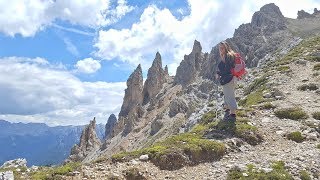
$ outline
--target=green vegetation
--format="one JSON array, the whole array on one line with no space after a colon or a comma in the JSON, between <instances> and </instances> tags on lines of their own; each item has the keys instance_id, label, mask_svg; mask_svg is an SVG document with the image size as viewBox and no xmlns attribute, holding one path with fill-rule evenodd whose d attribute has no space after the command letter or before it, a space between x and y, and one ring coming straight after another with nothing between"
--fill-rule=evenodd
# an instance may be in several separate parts
<instances>
[{"instance_id":1,"label":"green vegetation","mask_svg":"<svg viewBox=\"0 0 320 180\"><path fill-rule=\"evenodd\" d=\"M318 144L317 147L317 149L320 149L320 144Z\"/></svg>"},{"instance_id":2,"label":"green vegetation","mask_svg":"<svg viewBox=\"0 0 320 180\"><path fill-rule=\"evenodd\" d=\"M246 171L242 171L238 169L232 169L228 172L227 179L228 180L249 180L253 179L260 180L292 180L293 178L285 168L285 166L284 162L280 161L273 163L272 168L273 169L271 172L267 172L261 171L257 169L252 165L248 165L248 170ZM247 175L245 176L244 177L244 172Z\"/></svg>"},{"instance_id":3,"label":"green vegetation","mask_svg":"<svg viewBox=\"0 0 320 180\"><path fill-rule=\"evenodd\" d=\"M302 136L301 132L297 131L293 132L292 132L287 135L287 137L288 139L296 142L299 143L303 142L305 138L306 137Z\"/></svg>"},{"instance_id":4,"label":"green vegetation","mask_svg":"<svg viewBox=\"0 0 320 180\"><path fill-rule=\"evenodd\" d=\"M300 179L303 180L311 180L311 178L308 172L304 170L300 171Z\"/></svg>"},{"instance_id":5,"label":"green vegetation","mask_svg":"<svg viewBox=\"0 0 320 180\"><path fill-rule=\"evenodd\" d=\"M310 84L304 84L298 87L297 89L301 91L311 90L309 91L311 91L319 89L318 88L318 86L317 85L313 83L308 83Z\"/></svg>"},{"instance_id":6,"label":"green vegetation","mask_svg":"<svg viewBox=\"0 0 320 180\"><path fill-rule=\"evenodd\" d=\"M263 90L265 89L261 88L260 89L256 91L251 93L244 99L239 101L239 104L240 106L249 107L253 105L259 104L260 103L265 102L264 98L263 97Z\"/></svg>"},{"instance_id":7,"label":"green vegetation","mask_svg":"<svg viewBox=\"0 0 320 180\"><path fill-rule=\"evenodd\" d=\"M288 66L279 66L277 69L278 71L283 72L289 72L290 71L290 67Z\"/></svg>"},{"instance_id":8,"label":"green vegetation","mask_svg":"<svg viewBox=\"0 0 320 180\"><path fill-rule=\"evenodd\" d=\"M262 109L275 109L276 107L276 106L269 102L265 103L260 106Z\"/></svg>"},{"instance_id":9,"label":"green vegetation","mask_svg":"<svg viewBox=\"0 0 320 180\"><path fill-rule=\"evenodd\" d=\"M40 180L55 179L55 176L64 175L65 175L78 169L81 165L81 164L77 162L78 163L68 163L64 165L55 167L41 167L38 171L33 173L32 175L32 179L35 180Z\"/></svg>"},{"instance_id":10,"label":"green vegetation","mask_svg":"<svg viewBox=\"0 0 320 180\"><path fill-rule=\"evenodd\" d=\"M315 119L320 120L320 111L312 113L312 117Z\"/></svg>"},{"instance_id":11,"label":"green vegetation","mask_svg":"<svg viewBox=\"0 0 320 180\"><path fill-rule=\"evenodd\" d=\"M203 138L203 136L209 129L217 124L216 122L211 122L212 118L216 116L209 112L202 117L203 121L199 124L194 127L190 132L184 133L169 137L162 141L158 142L147 148L141 149L136 151L128 152L123 152L116 154L112 156L112 161L116 162L119 161L127 161L133 158L136 158L143 154L147 154L152 162L161 169L170 169L168 170L178 169L186 165L191 165L196 164L200 162L204 162L219 159L225 154L225 148L224 144L206 139Z\"/></svg>"},{"instance_id":12,"label":"green vegetation","mask_svg":"<svg viewBox=\"0 0 320 180\"><path fill-rule=\"evenodd\" d=\"M211 123L209 122L213 122L216 117L216 111L212 110L213 111L210 111L202 116L202 117L199 123L206 124Z\"/></svg>"},{"instance_id":13,"label":"green vegetation","mask_svg":"<svg viewBox=\"0 0 320 180\"><path fill-rule=\"evenodd\" d=\"M267 83L267 76L262 76L262 77L255 79L248 87L244 89L244 95L247 95L254 91L258 89Z\"/></svg>"},{"instance_id":14,"label":"green vegetation","mask_svg":"<svg viewBox=\"0 0 320 180\"><path fill-rule=\"evenodd\" d=\"M284 118L289 119L296 120L303 119L307 119L308 117L307 113L302 110L301 108L286 108L284 109L280 109L276 111L275 110L275 114L278 118L282 119L286 119Z\"/></svg>"},{"instance_id":15,"label":"green vegetation","mask_svg":"<svg viewBox=\"0 0 320 180\"><path fill-rule=\"evenodd\" d=\"M143 174L139 172L138 168L134 167L128 169L124 171L123 171L125 178L131 180L143 180L147 179L142 175Z\"/></svg>"},{"instance_id":16,"label":"green vegetation","mask_svg":"<svg viewBox=\"0 0 320 180\"><path fill-rule=\"evenodd\" d=\"M248 143L252 145L256 145L262 142L264 140L258 131L257 127L250 125L249 120L245 118L238 117L236 122L223 121L219 121L217 124L212 127L212 131L217 133L233 135L242 139Z\"/></svg>"},{"instance_id":17,"label":"green vegetation","mask_svg":"<svg viewBox=\"0 0 320 180\"><path fill-rule=\"evenodd\" d=\"M320 70L320 63L316 63L318 64L315 64L313 70L317 71ZM319 58L320 58L320 57L319 56Z\"/></svg>"}]
</instances>

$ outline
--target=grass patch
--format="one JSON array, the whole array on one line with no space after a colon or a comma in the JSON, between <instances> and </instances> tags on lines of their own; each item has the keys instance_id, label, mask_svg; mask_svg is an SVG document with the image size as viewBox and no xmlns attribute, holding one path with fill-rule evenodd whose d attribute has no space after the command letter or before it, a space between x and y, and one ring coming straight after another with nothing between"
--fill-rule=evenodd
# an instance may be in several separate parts
<instances>
[{"instance_id":1,"label":"grass patch","mask_svg":"<svg viewBox=\"0 0 320 180\"><path fill-rule=\"evenodd\" d=\"M165 169L172 170L181 168L186 165L193 165L201 162L205 162L214 160L219 159L225 154L225 148L224 144L206 139L202 137L203 133L214 123L207 124L200 124L194 127L191 132L187 133L183 133L178 135L172 136L160 142L156 143L150 147L135 151L129 152L123 152L112 156L113 162L122 161L127 161L133 158L136 158L143 154L148 154L152 162L161 169Z\"/></svg>"},{"instance_id":2,"label":"grass patch","mask_svg":"<svg viewBox=\"0 0 320 180\"><path fill-rule=\"evenodd\" d=\"M245 118L242 118L238 117L236 122L223 121L219 121L216 125L212 127L212 131L210 132L217 132L222 134L226 134L233 135L244 140L245 141L249 144L254 145L256 145L262 142L264 140L258 131L257 127L254 126L249 124L249 120Z\"/></svg>"},{"instance_id":3,"label":"grass patch","mask_svg":"<svg viewBox=\"0 0 320 180\"><path fill-rule=\"evenodd\" d=\"M302 136L301 132L297 131L293 132L292 132L288 134L287 133L287 137L288 139L296 142L299 143L303 142L305 138L306 137Z\"/></svg>"},{"instance_id":4,"label":"grass patch","mask_svg":"<svg viewBox=\"0 0 320 180\"><path fill-rule=\"evenodd\" d=\"M303 180L311 180L311 178L308 172L304 170L300 171L300 179Z\"/></svg>"},{"instance_id":5,"label":"grass patch","mask_svg":"<svg viewBox=\"0 0 320 180\"><path fill-rule=\"evenodd\" d=\"M319 148L320 150L320 144L319 144L316 146L318 150Z\"/></svg>"},{"instance_id":6,"label":"grass patch","mask_svg":"<svg viewBox=\"0 0 320 180\"><path fill-rule=\"evenodd\" d=\"M318 63L314 65L313 70L317 71L320 70L320 63ZM319 58L320 58L320 57L319 56Z\"/></svg>"},{"instance_id":7,"label":"grass patch","mask_svg":"<svg viewBox=\"0 0 320 180\"><path fill-rule=\"evenodd\" d=\"M253 165L250 165L246 171L242 171L238 169L232 169L228 172L227 176L227 180L240 180L238 179L245 180L253 180L251 179L260 180L292 180L293 178L291 174L285 169L285 165L284 162L280 161L276 162L274 162L272 166L273 170L270 172L268 172L268 173L261 170L256 169ZM246 174L246 176L243 175Z\"/></svg>"},{"instance_id":8,"label":"grass patch","mask_svg":"<svg viewBox=\"0 0 320 180\"><path fill-rule=\"evenodd\" d=\"M213 122L216 117L217 113L216 115L216 111L212 110L213 111L210 111L203 115L199 123L206 124L211 123L209 122Z\"/></svg>"},{"instance_id":9,"label":"grass patch","mask_svg":"<svg viewBox=\"0 0 320 180\"><path fill-rule=\"evenodd\" d=\"M68 163L64 165L55 167L43 167L41 168L37 171L32 174L32 179L35 180L40 180L55 179L55 176L60 175L65 175L78 169L78 168L82 165L78 162L74 163Z\"/></svg>"},{"instance_id":10,"label":"grass patch","mask_svg":"<svg viewBox=\"0 0 320 180\"><path fill-rule=\"evenodd\" d=\"M298 87L297 89L301 91L311 90L309 91L311 91L319 89L318 88L318 86L317 85L313 83L308 83L310 84L304 84Z\"/></svg>"},{"instance_id":11,"label":"grass patch","mask_svg":"<svg viewBox=\"0 0 320 180\"><path fill-rule=\"evenodd\" d=\"M286 108L284 109L280 109L276 111L275 110L275 114L278 118L283 119L289 119L296 120L303 119L307 119L308 117L307 113L305 112L300 108Z\"/></svg>"},{"instance_id":12,"label":"grass patch","mask_svg":"<svg viewBox=\"0 0 320 180\"><path fill-rule=\"evenodd\" d=\"M269 109L267 110L271 109L275 109L276 107L276 106L269 102L265 103L260 106L262 110L263 109Z\"/></svg>"},{"instance_id":13,"label":"grass patch","mask_svg":"<svg viewBox=\"0 0 320 180\"><path fill-rule=\"evenodd\" d=\"M290 67L288 66L279 66L277 69L277 71L284 72L286 72L290 70Z\"/></svg>"},{"instance_id":14,"label":"grass patch","mask_svg":"<svg viewBox=\"0 0 320 180\"><path fill-rule=\"evenodd\" d=\"M239 105L245 107L249 107L253 105L255 105L261 103L265 101L263 97L263 88L262 88L258 90L249 94L246 98L239 101Z\"/></svg>"},{"instance_id":15,"label":"grass patch","mask_svg":"<svg viewBox=\"0 0 320 180\"><path fill-rule=\"evenodd\" d=\"M314 112L313 114L312 112L312 117L315 119L320 120L320 112Z\"/></svg>"},{"instance_id":16,"label":"grass patch","mask_svg":"<svg viewBox=\"0 0 320 180\"><path fill-rule=\"evenodd\" d=\"M254 80L248 87L244 89L244 95L247 95L254 91L258 89L267 83L267 76L265 76L267 75L263 76Z\"/></svg>"}]
</instances>

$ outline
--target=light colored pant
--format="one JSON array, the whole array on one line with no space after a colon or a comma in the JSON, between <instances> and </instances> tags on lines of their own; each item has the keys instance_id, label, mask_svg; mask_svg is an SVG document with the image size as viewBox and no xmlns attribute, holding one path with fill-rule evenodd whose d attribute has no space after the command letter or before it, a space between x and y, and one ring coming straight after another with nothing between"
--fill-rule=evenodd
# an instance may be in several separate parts
<instances>
[{"instance_id":1,"label":"light colored pant","mask_svg":"<svg viewBox=\"0 0 320 180\"><path fill-rule=\"evenodd\" d=\"M224 101L226 108L232 110L230 111L235 111L237 109L237 105L235 97L235 91L237 79L236 77L232 77L234 78L228 83L222 86L223 88L224 97Z\"/></svg>"}]
</instances>

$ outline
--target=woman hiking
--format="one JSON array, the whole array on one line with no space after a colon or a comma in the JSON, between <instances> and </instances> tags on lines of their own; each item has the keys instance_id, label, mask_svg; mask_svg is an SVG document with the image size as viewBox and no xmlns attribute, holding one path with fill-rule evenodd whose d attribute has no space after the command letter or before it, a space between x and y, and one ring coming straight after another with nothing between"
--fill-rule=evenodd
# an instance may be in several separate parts
<instances>
[{"instance_id":1,"label":"woman hiking","mask_svg":"<svg viewBox=\"0 0 320 180\"><path fill-rule=\"evenodd\" d=\"M230 46L227 42L224 41L219 44L219 51L221 60L218 66L217 70L216 79L219 79L222 86L223 87L224 101L225 114L223 119L229 121L235 122L236 121L236 117L237 103L235 97L235 89L236 85L237 77L234 76L231 71L235 66L235 61L236 53L232 50Z\"/></svg>"}]
</instances>

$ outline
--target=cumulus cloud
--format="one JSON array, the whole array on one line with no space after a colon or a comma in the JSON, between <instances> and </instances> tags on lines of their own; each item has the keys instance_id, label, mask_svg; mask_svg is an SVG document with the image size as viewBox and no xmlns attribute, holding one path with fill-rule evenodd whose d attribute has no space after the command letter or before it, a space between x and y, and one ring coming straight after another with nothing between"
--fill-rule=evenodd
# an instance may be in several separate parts
<instances>
[{"instance_id":1,"label":"cumulus cloud","mask_svg":"<svg viewBox=\"0 0 320 180\"><path fill-rule=\"evenodd\" d=\"M95 116L99 122L106 122L109 114L114 113L118 113L121 106L125 88L126 86L125 82L112 83L102 82L83 82L60 66L53 65L44 59L38 58L34 59L13 57L9 57L0 59L0 119L4 119L14 121L18 120L22 121L41 122L45 122L52 125L63 124L85 124Z\"/></svg>"},{"instance_id":2,"label":"cumulus cloud","mask_svg":"<svg viewBox=\"0 0 320 180\"><path fill-rule=\"evenodd\" d=\"M0 31L10 36L14 36L16 33L26 37L35 35L36 32L43 29L58 19L67 21L74 24L95 28L100 28L98 27L109 25L116 22L127 13L131 11L133 7L127 5L125 0L118 0L118 5L115 10L110 9L111 5L110 0L67 0L69 1L61 0L12 0L8 1L0 1L0 10L1 14L0 19Z\"/></svg>"},{"instance_id":3,"label":"cumulus cloud","mask_svg":"<svg viewBox=\"0 0 320 180\"><path fill-rule=\"evenodd\" d=\"M101 68L101 65L99 61L97 60L95 60L91 58L86 58L82 60L80 60L78 61L75 66L76 66L78 72L90 74L90 73L94 73L95 72Z\"/></svg>"},{"instance_id":4,"label":"cumulus cloud","mask_svg":"<svg viewBox=\"0 0 320 180\"><path fill-rule=\"evenodd\" d=\"M161 9L154 5L151 5L144 9L139 21L128 28L118 30L114 29L100 30L95 46L96 50L95 55L106 60L117 58L135 65L140 63L150 65L153 59L154 53L158 50L162 55L169 59L164 59L165 63L169 63L169 68L170 74L174 74L177 66L182 59L184 54L190 53L192 48L193 42L196 39L201 42L204 51L210 51L211 47L220 41L232 36L234 31L240 24L250 22L253 13L266 3L274 2L279 6L285 16L294 17L299 9L309 9L319 6L319 2L310 0L304 1L290 1L290 7L287 0L280 0L276 1L268 0L257 1L251 0L245 0L240 2L235 0L222 1L216 0L206 1L208 0L189 0L190 14L180 19L176 18L167 8Z\"/></svg>"}]
</instances>

